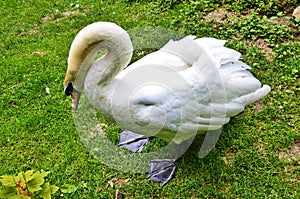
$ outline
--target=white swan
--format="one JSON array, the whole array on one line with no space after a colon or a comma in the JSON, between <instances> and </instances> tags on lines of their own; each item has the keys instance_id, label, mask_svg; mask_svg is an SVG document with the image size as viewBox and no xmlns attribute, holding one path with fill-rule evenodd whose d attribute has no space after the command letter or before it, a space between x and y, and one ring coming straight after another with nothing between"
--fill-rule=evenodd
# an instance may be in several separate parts
<instances>
[{"instance_id":1,"label":"white swan","mask_svg":"<svg viewBox=\"0 0 300 199\"><path fill-rule=\"evenodd\" d=\"M225 41L212 38L204 38L196 39L192 36L188 36L178 41L170 41L161 49L144 57L127 67L131 59L133 48L128 34L120 27L113 23L105 22L99 22L89 25L79 32L71 46L68 61L68 67L64 83L66 94L73 96L73 107L77 109L80 91L84 90L90 102L108 118L115 120L123 128L140 135L137 140L144 136L155 136L168 141L172 141L177 144L189 139L197 133L221 128L224 124L228 123L231 117L243 111L245 106L265 96L270 90L269 85L263 85L247 70L251 68L239 60L240 53L231 49L224 47ZM95 60L96 54L102 50L107 50L105 55ZM164 184L166 181L155 180ZM128 133L125 138L132 135Z\"/></svg>"}]
</instances>

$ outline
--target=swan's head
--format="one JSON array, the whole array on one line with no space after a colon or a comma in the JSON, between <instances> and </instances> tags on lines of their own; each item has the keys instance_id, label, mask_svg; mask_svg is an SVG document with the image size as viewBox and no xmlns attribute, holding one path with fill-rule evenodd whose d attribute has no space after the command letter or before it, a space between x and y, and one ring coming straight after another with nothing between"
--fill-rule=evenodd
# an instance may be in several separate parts
<instances>
[{"instance_id":1,"label":"swan's head","mask_svg":"<svg viewBox=\"0 0 300 199\"><path fill-rule=\"evenodd\" d=\"M78 58L76 57L83 57L78 55L80 55L80 53L77 53L77 56L73 56L69 56L68 63L68 69L67 69L64 81L64 91L65 95L70 96L72 96L72 106L75 110L77 109L79 100L80 94L79 90L75 89L73 85L76 79L77 74L81 64L82 60L78 60Z\"/></svg>"},{"instance_id":2,"label":"swan's head","mask_svg":"<svg viewBox=\"0 0 300 199\"><path fill-rule=\"evenodd\" d=\"M105 78L106 76L111 78L115 76L117 73L119 71L128 64L131 58L132 50L133 49L131 43L129 36L126 31L117 25L113 23L109 22L97 22L87 26L80 31L76 36L73 41L70 50L68 60L68 67L65 78L64 83L64 90L66 95L69 96L71 95L73 100L73 108L77 109L80 93L83 89L86 76L89 69L94 62L96 57L97 53L103 50L108 50L110 56L106 56L106 60L110 60L110 62L122 63L119 68L114 68L110 70L106 70L102 75L102 80L108 79L110 78ZM122 62L117 60L123 58Z\"/></svg>"},{"instance_id":3,"label":"swan's head","mask_svg":"<svg viewBox=\"0 0 300 199\"><path fill-rule=\"evenodd\" d=\"M65 86L64 93L65 91L65 95L73 97L72 98L72 105L73 109L77 110L80 97L81 93L82 92L80 92L74 88L72 83L70 82Z\"/></svg>"}]
</instances>

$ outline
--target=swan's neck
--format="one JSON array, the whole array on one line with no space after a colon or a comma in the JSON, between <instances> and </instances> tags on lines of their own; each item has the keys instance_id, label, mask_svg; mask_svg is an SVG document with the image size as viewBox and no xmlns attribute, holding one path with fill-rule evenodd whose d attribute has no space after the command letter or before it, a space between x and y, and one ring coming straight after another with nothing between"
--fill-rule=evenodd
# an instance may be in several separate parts
<instances>
[{"instance_id":1,"label":"swan's neck","mask_svg":"<svg viewBox=\"0 0 300 199\"><path fill-rule=\"evenodd\" d=\"M123 29L115 24L107 22L99 22L90 25L81 30L75 38L71 46L68 62L68 69L65 81L65 85L69 82L73 82L74 88L80 91L82 90L86 80L86 76L91 67L93 68L93 73L98 73L92 75L90 81L95 83L95 85L102 86L108 85L123 68L127 66L131 58L133 49L129 36ZM106 54L95 61L97 54L105 49Z\"/></svg>"}]
</instances>

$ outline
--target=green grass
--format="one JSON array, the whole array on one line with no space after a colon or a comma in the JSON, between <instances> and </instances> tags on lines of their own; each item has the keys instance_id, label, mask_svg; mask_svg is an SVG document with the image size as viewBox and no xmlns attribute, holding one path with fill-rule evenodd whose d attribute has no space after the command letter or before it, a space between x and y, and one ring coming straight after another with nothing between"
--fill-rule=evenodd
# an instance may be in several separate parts
<instances>
[{"instance_id":1,"label":"green grass","mask_svg":"<svg viewBox=\"0 0 300 199\"><path fill-rule=\"evenodd\" d=\"M291 12L296 6L296 0L285 1L271 0L268 4L261 0L252 1L248 0L238 1L231 0L217 1L138 1L74 1L72 7L69 1L27 0L29 1L0 1L0 86L0 175L12 175L31 169L50 171L48 178L51 183L60 186L71 183L77 187L77 192L64 194L63 198L113 198L118 188L125 198L300 198L300 164L299 159L278 158L280 153L289 151L300 139L299 126L300 88L299 73L300 67L299 22L291 17ZM243 113L234 118L225 127L215 149L202 159L197 158L203 137L199 136L184 156L174 178L164 187L145 179L147 175L141 174L125 173L111 168L99 162L89 153L81 142L75 127L69 98L64 96L62 84L66 70L69 47L76 33L85 26L96 21L113 21L127 30L146 27L164 28L174 30L184 34L193 34L199 37L209 36L228 40L228 46L243 53L243 60L253 67L252 71L258 79L272 87L271 93L258 103L250 105ZM228 14L224 19L212 14L221 12ZM50 89L50 95L45 92L46 86ZM62 198L59 191L54 198Z\"/></svg>"}]
</instances>

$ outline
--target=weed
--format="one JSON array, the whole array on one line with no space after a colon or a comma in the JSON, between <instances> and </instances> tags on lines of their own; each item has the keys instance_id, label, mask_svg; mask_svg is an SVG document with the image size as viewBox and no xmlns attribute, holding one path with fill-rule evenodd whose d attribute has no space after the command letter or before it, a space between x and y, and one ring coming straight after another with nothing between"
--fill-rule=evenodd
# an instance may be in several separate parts
<instances>
[{"instance_id":1,"label":"weed","mask_svg":"<svg viewBox=\"0 0 300 199\"><path fill-rule=\"evenodd\" d=\"M256 0L188 1L184 0L160 1L133 0L111 1L93 1L85 0L69 2L60 0L0 1L0 56L0 67L0 176L6 176L33 169L51 171L51 175L47 176L47 181L64 188L54 193L53 198L114 198L117 189L124 197L133 198L298 198L300 193L299 163L297 160L290 162L280 159L278 154L293 147L299 138L299 72L300 68L299 57L299 20L294 20L291 16L292 10L297 7L298 0ZM250 65L255 76L265 84L269 84L272 88L270 94L256 104L251 105L241 114L235 117L225 127L215 149L203 159L196 158L204 136L198 136L191 147L183 157L174 178L164 188L146 179L146 175L140 174L126 173L112 169L98 161L88 152L80 140L75 128L71 110L70 99L64 97L62 82L64 78L70 44L78 31L85 26L96 21L113 21L127 30L149 27L175 30L182 35L193 34L199 37L212 37L229 40L226 45L243 53L242 59ZM112 133L111 139L115 144L118 139L116 126L107 126L107 131ZM164 143L154 141L153 147L159 146ZM132 60L136 60L141 56L137 52Z\"/></svg>"}]
</instances>

